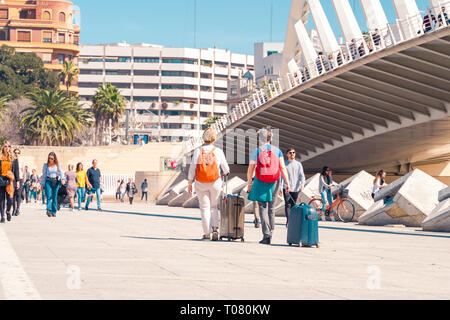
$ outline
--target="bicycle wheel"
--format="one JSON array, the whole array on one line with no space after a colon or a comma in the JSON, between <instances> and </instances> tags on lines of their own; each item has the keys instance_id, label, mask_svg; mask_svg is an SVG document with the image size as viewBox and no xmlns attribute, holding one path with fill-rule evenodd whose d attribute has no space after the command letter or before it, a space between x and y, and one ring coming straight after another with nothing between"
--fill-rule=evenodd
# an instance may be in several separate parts
<instances>
[{"instance_id":1,"label":"bicycle wheel","mask_svg":"<svg viewBox=\"0 0 450 320\"><path fill-rule=\"evenodd\" d=\"M308 205L314 208L317 212L319 216L319 220L323 213L322 211L323 201L321 198L313 198L309 203Z\"/></svg>"},{"instance_id":2,"label":"bicycle wheel","mask_svg":"<svg viewBox=\"0 0 450 320\"><path fill-rule=\"evenodd\" d=\"M337 217L338 217L340 221L345 222L345 223L352 222L355 214L355 207L353 203L348 199L343 199L341 203L339 205L337 209Z\"/></svg>"}]
</instances>

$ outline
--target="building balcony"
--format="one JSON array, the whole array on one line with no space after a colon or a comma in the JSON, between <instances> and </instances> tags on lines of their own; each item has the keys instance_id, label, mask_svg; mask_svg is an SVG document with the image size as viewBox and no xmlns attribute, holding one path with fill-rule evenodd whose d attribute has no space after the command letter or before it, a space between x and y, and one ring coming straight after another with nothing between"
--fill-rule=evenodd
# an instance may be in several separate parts
<instances>
[{"instance_id":1,"label":"building balcony","mask_svg":"<svg viewBox=\"0 0 450 320\"><path fill-rule=\"evenodd\" d=\"M31 50L36 49L46 49L64 51L60 53L63 53L69 50L71 55L78 56L80 50L79 46L73 44L67 43L53 43L39 42L5 41L0 41L0 46L5 45L10 46L16 48L22 48Z\"/></svg>"}]
</instances>

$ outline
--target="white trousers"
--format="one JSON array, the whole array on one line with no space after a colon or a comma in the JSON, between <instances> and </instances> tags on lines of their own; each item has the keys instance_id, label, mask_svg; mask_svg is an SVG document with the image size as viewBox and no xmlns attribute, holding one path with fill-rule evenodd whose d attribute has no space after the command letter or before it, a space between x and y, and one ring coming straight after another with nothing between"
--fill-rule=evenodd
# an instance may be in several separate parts
<instances>
[{"instance_id":1,"label":"white trousers","mask_svg":"<svg viewBox=\"0 0 450 320\"><path fill-rule=\"evenodd\" d=\"M219 228L220 220L218 206L222 189L223 183L221 179L219 179L213 183L205 183L195 182L195 190L198 197L201 214L203 231L205 235L211 234L213 228Z\"/></svg>"}]
</instances>

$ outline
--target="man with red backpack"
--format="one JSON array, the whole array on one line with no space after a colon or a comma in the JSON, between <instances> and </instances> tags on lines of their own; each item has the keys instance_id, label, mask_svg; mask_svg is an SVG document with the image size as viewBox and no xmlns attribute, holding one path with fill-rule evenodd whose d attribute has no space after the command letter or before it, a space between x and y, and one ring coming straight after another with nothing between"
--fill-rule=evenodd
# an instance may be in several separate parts
<instances>
[{"instance_id":1,"label":"man with red backpack","mask_svg":"<svg viewBox=\"0 0 450 320\"><path fill-rule=\"evenodd\" d=\"M259 244L271 244L272 234L274 229L275 223L274 201L280 188L280 177L282 177L286 183L285 188L286 192L290 192L289 178L281 150L271 144L272 140L272 132L270 127L260 129L259 133L260 141L266 143L260 147L254 150L251 157L247 176L248 184L249 200L258 202L263 235L263 239ZM251 181L255 175L254 182Z\"/></svg>"}]
</instances>

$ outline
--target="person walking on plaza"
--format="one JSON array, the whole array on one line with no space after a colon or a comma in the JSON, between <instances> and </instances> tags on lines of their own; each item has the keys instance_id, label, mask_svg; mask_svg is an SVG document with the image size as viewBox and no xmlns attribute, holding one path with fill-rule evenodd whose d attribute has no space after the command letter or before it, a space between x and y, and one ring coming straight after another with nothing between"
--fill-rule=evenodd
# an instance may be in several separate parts
<instances>
[{"instance_id":1,"label":"person walking on plaza","mask_svg":"<svg viewBox=\"0 0 450 320\"><path fill-rule=\"evenodd\" d=\"M295 206L297 203L300 192L303 191L304 186L306 181L303 167L301 163L296 160L296 152L294 148L290 148L287 152L287 159L285 163L288 174L290 179L289 184L291 187L290 193L286 191L286 182L282 179L282 184L283 194L285 201L285 212L287 221L286 226L288 225L291 208Z\"/></svg>"},{"instance_id":2,"label":"person walking on plaza","mask_svg":"<svg viewBox=\"0 0 450 320\"><path fill-rule=\"evenodd\" d=\"M7 221L11 221L11 211L14 194L15 190L19 189L20 185L19 178L19 166L18 162L15 158L14 154L11 148L11 144L7 141L4 141L1 147L0 162L0 210L1 218L0 223L5 223L5 208L6 210Z\"/></svg>"},{"instance_id":3,"label":"person walking on plaza","mask_svg":"<svg viewBox=\"0 0 450 320\"><path fill-rule=\"evenodd\" d=\"M22 202L22 196L24 185L24 179L26 178L25 171L25 167L23 163L20 158L21 153L20 149L16 148L15 150L14 148L14 155L19 167L19 180L17 181L19 186L18 188L16 187L14 191L13 202L13 209L12 216L16 216L20 215L20 206Z\"/></svg>"},{"instance_id":4,"label":"person walking on plaza","mask_svg":"<svg viewBox=\"0 0 450 320\"><path fill-rule=\"evenodd\" d=\"M319 181L319 192L321 196L323 202L322 211L324 213L326 213L327 205L332 205L333 201L332 193L331 191L332 187L336 185L336 184L333 180L332 174L332 170L329 167L325 166L322 171Z\"/></svg>"},{"instance_id":5,"label":"person walking on plaza","mask_svg":"<svg viewBox=\"0 0 450 320\"><path fill-rule=\"evenodd\" d=\"M97 201L97 208L98 212L102 212L101 203L101 173L97 166L98 165L98 161L97 160L93 160L92 165L92 167L88 169L87 174L87 180L91 186L96 195ZM91 201L91 197L89 196L86 203L85 210L88 211L89 209L89 205Z\"/></svg>"},{"instance_id":6,"label":"person walking on plaza","mask_svg":"<svg viewBox=\"0 0 450 320\"><path fill-rule=\"evenodd\" d=\"M59 189L61 185L65 183L65 178L64 173L60 167L56 154L53 152L49 152L47 163L43 166L41 182L42 184L41 188L45 189L45 193L47 200L47 217L55 217L58 210L58 206L57 199Z\"/></svg>"},{"instance_id":7,"label":"person walking on plaza","mask_svg":"<svg viewBox=\"0 0 450 320\"><path fill-rule=\"evenodd\" d=\"M39 179L38 174L37 176L36 171L37 170L33 169L29 181L30 179L30 197L29 195L30 203L32 200L34 196L35 202L36 203L38 199L37 198L38 187Z\"/></svg>"},{"instance_id":8,"label":"person walking on plaza","mask_svg":"<svg viewBox=\"0 0 450 320\"><path fill-rule=\"evenodd\" d=\"M141 193L142 191L141 202L143 199L145 194L146 202L148 202L148 183L146 178L143 183L141 185Z\"/></svg>"},{"instance_id":9,"label":"person walking on plaza","mask_svg":"<svg viewBox=\"0 0 450 320\"><path fill-rule=\"evenodd\" d=\"M121 201L121 180L118 180L117 182L116 193L115 198L116 196L116 201Z\"/></svg>"},{"instance_id":10,"label":"person walking on plaza","mask_svg":"<svg viewBox=\"0 0 450 320\"><path fill-rule=\"evenodd\" d=\"M136 185L132 178L129 178L129 181L126 186L126 191L127 195L129 198L130 205L134 204L133 203L134 197L138 192Z\"/></svg>"},{"instance_id":11,"label":"person walking on plaza","mask_svg":"<svg viewBox=\"0 0 450 320\"><path fill-rule=\"evenodd\" d=\"M29 170L28 166L25 166L23 175L24 177L24 183L22 195L22 200L26 201L25 202L25 203L29 203L31 180L31 174L29 171Z\"/></svg>"},{"instance_id":12,"label":"person walking on plaza","mask_svg":"<svg viewBox=\"0 0 450 320\"><path fill-rule=\"evenodd\" d=\"M286 183L285 192L290 192L290 182L283 157L282 152L276 147L272 145L272 131L270 127L260 129L259 134L260 141L265 143L261 147L254 150L251 157L247 175L248 184L249 200L258 202L260 218L262 227L263 239L259 244L271 244L271 241L275 225L274 200L278 193L280 184L281 175ZM252 182L254 174L255 176L253 183Z\"/></svg>"},{"instance_id":13,"label":"person walking on plaza","mask_svg":"<svg viewBox=\"0 0 450 320\"><path fill-rule=\"evenodd\" d=\"M126 189L126 184L124 180L122 180L120 185L121 201L123 203L125 199Z\"/></svg>"},{"instance_id":14,"label":"person walking on plaza","mask_svg":"<svg viewBox=\"0 0 450 320\"><path fill-rule=\"evenodd\" d=\"M86 187L91 188L92 188L91 184L89 182L87 177L87 173L84 169L82 163L78 163L76 167L76 173L78 181L77 184L77 194L78 208L79 212L81 209L81 205L85 202L86 194Z\"/></svg>"},{"instance_id":15,"label":"person walking on plaza","mask_svg":"<svg viewBox=\"0 0 450 320\"><path fill-rule=\"evenodd\" d=\"M374 179L374 184L372 192L372 198L374 199L377 193L382 189L386 187L387 187L387 185L385 181L386 177L386 173L384 170L380 170L377 174L375 180Z\"/></svg>"},{"instance_id":16,"label":"person walking on plaza","mask_svg":"<svg viewBox=\"0 0 450 320\"><path fill-rule=\"evenodd\" d=\"M74 167L72 163L68 165L68 170L65 174L66 182L66 186L67 194L70 200L70 211L74 211L74 199L77 192L78 181L78 177L77 173L73 171Z\"/></svg>"},{"instance_id":17,"label":"person walking on plaza","mask_svg":"<svg viewBox=\"0 0 450 320\"><path fill-rule=\"evenodd\" d=\"M202 147L195 149L188 175L188 191L191 195L193 191L193 184L195 179L195 190L199 200L199 204L202 222L203 234L203 239L207 240L211 239L211 233L213 241L218 241L219 237L218 231L220 222L218 206L220 197L222 191L223 183L221 176L226 176L231 172L227 162L223 151L212 144L216 141L216 132L211 128L207 128L203 134L203 139L205 143Z\"/></svg>"}]
</instances>

